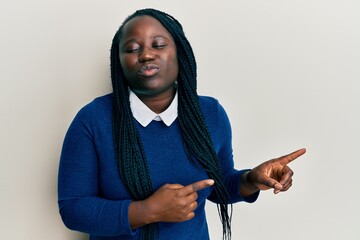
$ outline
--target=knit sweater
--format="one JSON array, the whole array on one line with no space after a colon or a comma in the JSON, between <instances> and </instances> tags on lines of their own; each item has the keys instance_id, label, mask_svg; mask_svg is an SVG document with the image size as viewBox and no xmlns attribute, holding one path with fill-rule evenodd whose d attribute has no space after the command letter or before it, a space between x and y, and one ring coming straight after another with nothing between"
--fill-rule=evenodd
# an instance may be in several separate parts
<instances>
[{"instance_id":1,"label":"knit sweater","mask_svg":"<svg viewBox=\"0 0 360 240\"><path fill-rule=\"evenodd\" d=\"M70 229L90 234L90 240L128 240L139 239L141 229L131 229L128 217L128 210L131 199L120 178L115 158L112 128L112 93L104 96L97 98L80 110L71 124L66 134L61 155L58 179L58 202L61 216L64 223ZM201 166L188 159L184 149L184 144L180 131L179 123L177 118L168 128L162 121L152 121L147 127L143 127L134 119L140 135L146 155L154 190L167 183L177 183L185 186L194 182L209 178ZM216 151L220 161L225 183L230 195L230 203L242 201L252 202L257 199L258 193L245 199L239 194L240 184L240 176L245 170L237 171L234 167L231 141L231 126L225 111L216 99L209 97L199 97L200 105ZM177 239L181 240L198 239L209 239L205 210L206 198L216 203L218 200L210 187L198 192L198 206L195 210L195 217L188 221L177 223L158 222L159 230L158 240Z\"/></svg>"}]
</instances>

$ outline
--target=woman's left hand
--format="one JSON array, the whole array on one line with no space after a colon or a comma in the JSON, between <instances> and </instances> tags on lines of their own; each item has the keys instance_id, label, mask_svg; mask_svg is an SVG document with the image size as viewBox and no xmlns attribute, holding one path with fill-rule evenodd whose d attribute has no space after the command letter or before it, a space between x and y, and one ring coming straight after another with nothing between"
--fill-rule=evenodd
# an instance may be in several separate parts
<instances>
[{"instance_id":1,"label":"woman's left hand","mask_svg":"<svg viewBox=\"0 0 360 240\"><path fill-rule=\"evenodd\" d=\"M296 159L302 155L306 152L305 148L296 151L287 155L267 161L254 168L246 174L245 186L251 185L250 189L253 188L253 189L262 190L274 189L274 193L276 194L282 191L287 191L292 185L292 181L293 171L289 168L288 164ZM250 191L244 191L249 192Z\"/></svg>"}]
</instances>

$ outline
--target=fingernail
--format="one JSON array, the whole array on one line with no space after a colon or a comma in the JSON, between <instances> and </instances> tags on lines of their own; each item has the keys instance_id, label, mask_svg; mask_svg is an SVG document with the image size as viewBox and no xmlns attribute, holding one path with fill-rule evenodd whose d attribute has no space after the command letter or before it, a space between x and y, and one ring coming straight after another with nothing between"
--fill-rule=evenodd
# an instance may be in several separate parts
<instances>
[{"instance_id":1,"label":"fingernail","mask_svg":"<svg viewBox=\"0 0 360 240\"><path fill-rule=\"evenodd\" d=\"M216 182L212 179L211 179L207 181L207 183L210 187L211 186Z\"/></svg>"}]
</instances>

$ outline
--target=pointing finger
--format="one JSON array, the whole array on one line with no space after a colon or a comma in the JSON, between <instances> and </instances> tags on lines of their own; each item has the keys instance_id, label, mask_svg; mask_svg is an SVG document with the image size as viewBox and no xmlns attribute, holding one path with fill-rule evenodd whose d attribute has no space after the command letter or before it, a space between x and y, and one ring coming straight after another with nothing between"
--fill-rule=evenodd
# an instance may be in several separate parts
<instances>
[{"instance_id":1,"label":"pointing finger","mask_svg":"<svg viewBox=\"0 0 360 240\"><path fill-rule=\"evenodd\" d=\"M282 157L280 157L279 161L282 165L286 165L293 161L304 154L307 151L305 150L307 149L303 148L301 149L300 149L296 151Z\"/></svg>"},{"instance_id":2,"label":"pointing finger","mask_svg":"<svg viewBox=\"0 0 360 240\"><path fill-rule=\"evenodd\" d=\"M214 184L214 180L210 179L206 179L206 180L199 181L188 185L184 187L181 191L186 195L193 193L213 185Z\"/></svg>"}]
</instances>

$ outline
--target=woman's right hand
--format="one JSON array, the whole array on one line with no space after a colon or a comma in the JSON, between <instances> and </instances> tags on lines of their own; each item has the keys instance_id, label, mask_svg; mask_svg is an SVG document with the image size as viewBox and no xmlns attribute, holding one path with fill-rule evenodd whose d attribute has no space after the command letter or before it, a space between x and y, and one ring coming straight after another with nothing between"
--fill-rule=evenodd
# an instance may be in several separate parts
<instances>
[{"instance_id":1,"label":"woman's right hand","mask_svg":"<svg viewBox=\"0 0 360 240\"><path fill-rule=\"evenodd\" d=\"M148 198L142 201L134 201L130 204L129 211L129 219L132 230L144 225L156 222L181 222L189 220L195 216L194 211L198 205L196 201L198 197L197 191L213 185L214 181L211 179L208 179L200 181L184 186L177 184L166 184L161 187L152 195Z\"/></svg>"}]
</instances>

